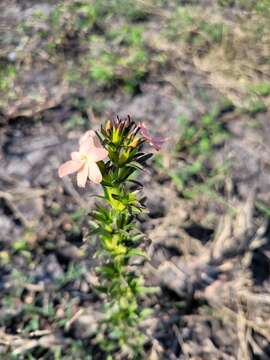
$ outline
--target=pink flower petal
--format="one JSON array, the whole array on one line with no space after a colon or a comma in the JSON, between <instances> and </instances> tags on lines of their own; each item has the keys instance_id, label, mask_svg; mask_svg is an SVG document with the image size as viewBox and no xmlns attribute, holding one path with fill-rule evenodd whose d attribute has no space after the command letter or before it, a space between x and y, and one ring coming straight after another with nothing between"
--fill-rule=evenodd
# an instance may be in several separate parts
<instances>
[{"instance_id":1,"label":"pink flower petal","mask_svg":"<svg viewBox=\"0 0 270 360\"><path fill-rule=\"evenodd\" d=\"M140 123L139 125L140 131L144 136L148 137L150 136L149 131L145 124L144 123Z\"/></svg>"},{"instance_id":2,"label":"pink flower petal","mask_svg":"<svg viewBox=\"0 0 270 360\"><path fill-rule=\"evenodd\" d=\"M95 133L95 136L93 138L94 146L98 148L103 148L103 146L100 142L100 141L97 135Z\"/></svg>"},{"instance_id":3,"label":"pink flower petal","mask_svg":"<svg viewBox=\"0 0 270 360\"><path fill-rule=\"evenodd\" d=\"M89 130L80 138L79 142L80 148L80 152L82 152L88 154L89 154L92 148L103 148L102 144L100 142L98 137L94 131L93 130Z\"/></svg>"},{"instance_id":4,"label":"pink flower petal","mask_svg":"<svg viewBox=\"0 0 270 360\"><path fill-rule=\"evenodd\" d=\"M72 152L71 155L71 159L74 160L80 160L80 153L78 152Z\"/></svg>"},{"instance_id":5,"label":"pink flower petal","mask_svg":"<svg viewBox=\"0 0 270 360\"><path fill-rule=\"evenodd\" d=\"M152 137L150 142L150 146L151 145L158 151L160 150L162 145L165 143L166 139L167 138L157 137Z\"/></svg>"},{"instance_id":6,"label":"pink flower petal","mask_svg":"<svg viewBox=\"0 0 270 360\"><path fill-rule=\"evenodd\" d=\"M74 160L70 160L61 165L58 170L58 174L61 178L65 176L73 173L77 171L82 167L83 163L82 161Z\"/></svg>"},{"instance_id":7,"label":"pink flower petal","mask_svg":"<svg viewBox=\"0 0 270 360\"><path fill-rule=\"evenodd\" d=\"M144 123L141 123L139 126L142 137L152 146L158 151L160 150L164 142L168 140L168 138L165 138L161 136L151 136L147 128Z\"/></svg>"},{"instance_id":8,"label":"pink flower petal","mask_svg":"<svg viewBox=\"0 0 270 360\"><path fill-rule=\"evenodd\" d=\"M165 142L167 138L165 138L161 136L153 136L152 139L152 141L157 142L164 143Z\"/></svg>"},{"instance_id":9,"label":"pink flower petal","mask_svg":"<svg viewBox=\"0 0 270 360\"><path fill-rule=\"evenodd\" d=\"M88 173L88 166L85 162L83 166L78 172L77 175L77 183L78 187L85 187L87 179Z\"/></svg>"},{"instance_id":10,"label":"pink flower petal","mask_svg":"<svg viewBox=\"0 0 270 360\"><path fill-rule=\"evenodd\" d=\"M89 130L87 131L80 137L79 141L79 145L82 145L80 144L88 140L90 141L94 141L91 139L96 136L95 132L93 130Z\"/></svg>"},{"instance_id":11,"label":"pink flower petal","mask_svg":"<svg viewBox=\"0 0 270 360\"><path fill-rule=\"evenodd\" d=\"M90 155L91 159L93 162L97 162L103 160L108 156L108 152L105 148L101 147L96 147L91 150L91 154Z\"/></svg>"},{"instance_id":12,"label":"pink flower petal","mask_svg":"<svg viewBox=\"0 0 270 360\"><path fill-rule=\"evenodd\" d=\"M98 166L96 163L91 163L89 166L89 172L88 177L89 175L90 180L97 184L99 184L102 180L102 175Z\"/></svg>"},{"instance_id":13,"label":"pink flower petal","mask_svg":"<svg viewBox=\"0 0 270 360\"><path fill-rule=\"evenodd\" d=\"M157 151L159 151L161 149L161 145L155 144L157 143L149 142L150 145Z\"/></svg>"},{"instance_id":14,"label":"pink flower petal","mask_svg":"<svg viewBox=\"0 0 270 360\"><path fill-rule=\"evenodd\" d=\"M92 149L93 149L94 146L93 139L89 138L80 143L80 145L79 152L82 154L86 154L84 155L90 154Z\"/></svg>"}]
</instances>

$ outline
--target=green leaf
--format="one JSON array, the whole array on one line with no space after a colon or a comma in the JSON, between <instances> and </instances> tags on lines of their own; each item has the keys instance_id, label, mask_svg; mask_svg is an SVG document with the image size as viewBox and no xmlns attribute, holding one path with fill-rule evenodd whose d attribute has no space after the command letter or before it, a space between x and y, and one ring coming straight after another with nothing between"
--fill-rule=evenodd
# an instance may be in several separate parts
<instances>
[{"instance_id":1,"label":"green leaf","mask_svg":"<svg viewBox=\"0 0 270 360\"><path fill-rule=\"evenodd\" d=\"M129 162L128 166L134 168L138 170L144 170L144 167L139 163L134 161L130 163Z\"/></svg>"},{"instance_id":2,"label":"green leaf","mask_svg":"<svg viewBox=\"0 0 270 360\"><path fill-rule=\"evenodd\" d=\"M147 254L143 251L139 249L133 249L129 251L128 250L127 256L131 257L134 256L139 256L144 258L148 260L150 260L150 259Z\"/></svg>"}]
</instances>

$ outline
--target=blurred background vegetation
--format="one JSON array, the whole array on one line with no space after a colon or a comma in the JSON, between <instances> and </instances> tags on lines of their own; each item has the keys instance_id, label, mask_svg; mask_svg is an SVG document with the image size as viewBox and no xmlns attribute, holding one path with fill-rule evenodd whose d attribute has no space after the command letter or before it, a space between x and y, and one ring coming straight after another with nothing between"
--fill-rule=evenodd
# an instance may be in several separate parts
<instances>
[{"instance_id":1,"label":"blurred background vegetation","mask_svg":"<svg viewBox=\"0 0 270 360\"><path fill-rule=\"evenodd\" d=\"M87 193L78 193L70 181L57 180L57 167L69 154L81 133L91 127L98 127L104 118L128 114L136 120L144 121L152 130L170 138L164 150L157 154L144 178L150 217L141 219L143 229L151 239L152 263L142 267L150 284L162 286L160 292L145 300L155 313L143 326L150 341L146 344L145 359L266 359L270 357L269 290L270 258L269 232L270 202L269 134L270 78L270 0L264 0L94 0L70 0L54 1L9 0L0 3L0 135L1 147L0 162L0 358L8 359L105 359L104 355L95 343L100 299L94 288L97 280L94 274L94 240L87 237L88 221L87 213L94 200L90 195L99 191L89 186Z\"/></svg>"}]
</instances>

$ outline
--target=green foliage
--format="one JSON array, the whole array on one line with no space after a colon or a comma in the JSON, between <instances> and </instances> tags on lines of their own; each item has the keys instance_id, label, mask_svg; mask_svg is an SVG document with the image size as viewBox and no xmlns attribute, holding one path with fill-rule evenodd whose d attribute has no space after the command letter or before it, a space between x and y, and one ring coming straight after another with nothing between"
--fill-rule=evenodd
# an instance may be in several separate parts
<instances>
[{"instance_id":1,"label":"green foliage","mask_svg":"<svg viewBox=\"0 0 270 360\"><path fill-rule=\"evenodd\" d=\"M85 268L72 263L68 265L68 267L66 272L60 277L56 280L55 284L56 288L60 289L61 288L74 281L80 278L82 274L83 274L87 271L86 270Z\"/></svg>"},{"instance_id":2,"label":"green foliage","mask_svg":"<svg viewBox=\"0 0 270 360\"><path fill-rule=\"evenodd\" d=\"M108 34L108 38L112 40L114 43L118 43L124 44L128 46L141 46L143 43L142 39L142 35L144 30L144 27L140 25L134 25L124 24L124 25L115 29L111 29L113 30Z\"/></svg>"},{"instance_id":3,"label":"green foliage","mask_svg":"<svg viewBox=\"0 0 270 360\"><path fill-rule=\"evenodd\" d=\"M8 293L3 294L1 305L9 310L2 313L0 317L0 326L10 324L16 320L19 315L20 319L20 334L28 339L30 334L36 331L44 330L44 326L64 331L69 331L70 321L74 315L74 309L78 309L78 298L69 298L68 294L65 290L66 287L71 285L82 276L86 269L80 265L70 263L65 273L60 277L51 282L47 288L46 293L39 291L34 294L28 290L27 285L37 285L34 279L15 269L12 272L10 280L11 285ZM21 358L26 359L36 359L37 353L44 353L46 348L46 357L55 359L56 354L60 360L73 360L78 358L92 360L91 350L80 341L73 341L62 345L60 350L59 345L54 345L49 349L38 344L31 348L26 347L21 354ZM13 356L13 349L9 352ZM13 359L18 359L15 355Z\"/></svg>"},{"instance_id":4,"label":"green foliage","mask_svg":"<svg viewBox=\"0 0 270 360\"><path fill-rule=\"evenodd\" d=\"M144 286L143 278L137 275L135 269L131 265L133 259L139 257L143 259L148 257L139 247L143 237L136 225L136 214L144 211L144 199L139 199L137 194L142 185L130 179L135 170L142 168L145 162L152 154L142 154L143 139L137 136L139 128L129 118L125 120L109 121L101 128L100 137L109 154L109 161L99 165L103 175L104 204L100 204L93 213L92 232L98 236L100 247L97 253L102 261L101 266L97 269L100 279L100 283L97 290L105 295L104 316L97 340L108 355L120 350L123 354L135 359L142 354L145 337L140 331L139 327L140 323L149 313L149 309L142 309L138 300L152 290ZM134 189L131 190L131 183Z\"/></svg>"},{"instance_id":5,"label":"green foliage","mask_svg":"<svg viewBox=\"0 0 270 360\"><path fill-rule=\"evenodd\" d=\"M77 114L72 116L67 120L65 124L65 128L68 130L71 130L75 128L84 128L87 121L86 119L81 116Z\"/></svg>"},{"instance_id":6,"label":"green foliage","mask_svg":"<svg viewBox=\"0 0 270 360\"><path fill-rule=\"evenodd\" d=\"M262 112L266 112L267 111L267 107L262 99L258 97L254 96L249 96L251 97L248 97L246 104L243 109L244 111L249 113L254 116L255 115Z\"/></svg>"},{"instance_id":7,"label":"green foliage","mask_svg":"<svg viewBox=\"0 0 270 360\"><path fill-rule=\"evenodd\" d=\"M255 8L256 11L261 14L268 17L270 16L270 0L258 0L260 1L256 1Z\"/></svg>"},{"instance_id":8,"label":"green foliage","mask_svg":"<svg viewBox=\"0 0 270 360\"><path fill-rule=\"evenodd\" d=\"M91 47L89 54L83 59L82 66L87 71L90 83L93 80L98 86L105 87L110 87L115 83L119 83L126 89L132 93L138 85L141 78L146 75L148 69L149 59L142 37L143 27L131 26L126 25L126 26L111 31L107 39L105 39L95 35L90 37Z\"/></svg>"},{"instance_id":9,"label":"green foliage","mask_svg":"<svg viewBox=\"0 0 270 360\"><path fill-rule=\"evenodd\" d=\"M57 31L55 39L59 45L67 36L72 37L81 37L79 36L90 34L91 30L96 26L104 27L107 19L114 17L124 18L129 22L143 19L147 16L145 12L138 2L134 2L129 0L115 0L111 1L101 0L67 0L62 2L54 9L49 18L49 22L53 30Z\"/></svg>"},{"instance_id":10,"label":"green foliage","mask_svg":"<svg viewBox=\"0 0 270 360\"><path fill-rule=\"evenodd\" d=\"M270 15L270 1L268 0L218 0L218 4L221 6L226 7L235 7L248 11L255 11L260 14L267 17Z\"/></svg>"},{"instance_id":11,"label":"green foliage","mask_svg":"<svg viewBox=\"0 0 270 360\"><path fill-rule=\"evenodd\" d=\"M82 49L86 49L83 56L79 58L79 62L73 63L68 70L67 80L76 83L83 81L84 85L94 84L98 87L112 87L114 83L119 83L125 90L132 93L137 87L142 77L148 72L149 58L142 36L143 30L143 26L130 23L130 20L144 19L144 10L141 11L137 3L126 1L115 0L109 2L102 0L96 1L77 0L73 1L66 1L57 6L48 19L52 32L50 36L47 50L52 54L60 52L67 47L69 42L76 43L75 51L79 53ZM121 27L116 20L116 25L108 28L108 24L114 16L117 18L121 17ZM74 120L69 127L73 126ZM123 23L124 18L127 22Z\"/></svg>"},{"instance_id":12,"label":"green foliage","mask_svg":"<svg viewBox=\"0 0 270 360\"><path fill-rule=\"evenodd\" d=\"M263 82L256 84L251 87L251 91L258 95L263 96L269 96L270 94L270 83L268 82Z\"/></svg>"},{"instance_id":13,"label":"green foliage","mask_svg":"<svg viewBox=\"0 0 270 360\"><path fill-rule=\"evenodd\" d=\"M77 36L81 35L90 31L94 25L97 19L97 12L95 6L91 2L84 0L76 0L74 1L65 1L60 3L51 14L49 20L50 20L50 24L55 31L59 31L61 32L55 35L60 39L62 38L58 36L61 34L65 36L77 35Z\"/></svg>"},{"instance_id":14,"label":"green foliage","mask_svg":"<svg viewBox=\"0 0 270 360\"><path fill-rule=\"evenodd\" d=\"M26 243L25 239L18 239L20 240L15 240L17 241L13 242L12 246L14 251L19 251L17 252L27 249L27 241Z\"/></svg>"},{"instance_id":15,"label":"green foliage","mask_svg":"<svg viewBox=\"0 0 270 360\"><path fill-rule=\"evenodd\" d=\"M205 20L201 15L194 7L190 6L182 7L182 6L177 9L175 13L170 20L168 27L168 36L173 40L179 39L179 37L183 40L185 44L189 44L193 50L198 51L203 50L207 50L210 44L218 43L222 42L223 37L227 29L223 23L217 22L210 22ZM196 24L196 27L193 25Z\"/></svg>"},{"instance_id":16,"label":"green foliage","mask_svg":"<svg viewBox=\"0 0 270 360\"><path fill-rule=\"evenodd\" d=\"M97 10L99 16L120 16L121 18L125 17L128 21L132 21L145 20L147 17L147 13L144 8L142 3L140 1L126 0L113 0L109 1L105 0L96 0L94 3Z\"/></svg>"},{"instance_id":17,"label":"green foliage","mask_svg":"<svg viewBox=\"0 0 270 360\"><path fill-rule=\"evenodd\" d=\"M165 58L154 53L150 59L149 50L146 46L143 38L144 26L142 21L146 19L148 15L144 5L138 1L115 0L111 1L99 0L65 0L56 5L49 15L35 14L25 20L18 31L27 41L31 41L30 34L35 33L36 40L40 43L42 49L49 57L53 63L62 63L67 56L69 61L65 61L62 69L64 78L73 85L78 86L100 88L111 88L115 85L119 86L128 93L134 93L138 88L140 82L149 72L150 63L162 64ZM78 123L82 127L82 122L79 117L75 117L66 124L69 130ZM140 20L140 24L134 23Z\"/></svg>"},{"instance_id":18,"label":"green foliage","mask_svg":"<svg viewBox=\"0 0 270 360\"><path fill-rule=\"evenodd\" d=\"M259 113L268 111L267 110L266 99L264 99L270 95L270 83L266 81L262 82L260 82L255 84L251 84L248 88L247 95L245 100L243 104L242 110L254 116Z\"/></svg>"},{"instance_id":19,"label":"green foliage","mask_svg":"<svg viewBox=\"0 0 270 360\"><path fill-rule=\"evenodd\" d=\"M114 74L114 68L116 65L117 60L115 56L112 54L102 50L100 54L95 58L96 57L90 57L84 61L84 63L88 68L89 66L89 71L88 76L89 74L90 79L97 81L99 85L103 86L108 85L110 85L114 79L115 75Z\"/></svg>"},{"instance_id":20,"label":"green foliage","mask_svg":"<svg viewBox=\"0 0 270 360\"><path fill-rule=\"evenodd\" d=\"M230 7L234 6L235 2L235 0L218 0L218 4L221 6L226 7Z\"/></svg>"},{"instance_id":21,"label":"green foliage","mask_svg":"<svg viewBox=\"0 0 270 360\"><path fill-rule=\"evenodd\" d=\"M16 76L16 69L15 65L11 64L3 63L2 65L0 62L0 92L5 92L9 91L12 87Z\"/></svg>"},{"instance_id":22,"label":"green foliage","mask_svg":"<svg viewBox=\"0 0 270 360\"><path fill-rule=\"evenodd\" d=\"M270 209L269 205L262 201L257 200L255 204L256 209L265 217L268 218L270 218Z\"/></svg>"},{"instance_id":23,"label":"green foliage","mask_svg":"<svg viewBox=\"0 0 270 360\"><path fill-rule=\"evenodd\" d=\"M223 180L223 175L227 168L226 164L215 165L213 157L215 148L221 144L227 139L228 135L227 131L223 128L218 118L220 112L230 108L231 103L225 102L219 106L216 106L212 111L204 115L197 122L191 123L184 117L180 118L179 122L181 130L181 134L176 149L175 158L185 159L181 166L170 172L170 176L184 196L189 197L193 197L200 192L208 193L208 195L214 196L213 188Z\"/></svg>"},{"instance_id":24,"label":"green foliage","mask_svg":"<svg viewBox=\"0 0 270 360\"><path fill-rule=\"evenodd\" d=\"M220 111L220 108L214 108L212 111L202 116L200 120L196 123L192 125L184 118L179 119L181 130L181 137L178 143L177 149L178 153L187 150L191 156L195 156L197 157L202 156L204 157L212 153L214 147L224 141L227 135L226 131L222 127L220 123L217 118Z\"/></svg>"}]
</instances>

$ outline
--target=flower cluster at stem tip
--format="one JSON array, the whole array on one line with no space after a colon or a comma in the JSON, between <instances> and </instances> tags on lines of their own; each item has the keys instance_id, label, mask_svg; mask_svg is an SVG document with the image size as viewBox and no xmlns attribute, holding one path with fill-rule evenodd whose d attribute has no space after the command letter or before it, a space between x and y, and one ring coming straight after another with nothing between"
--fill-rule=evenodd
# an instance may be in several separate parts
<instances>
[{"instance_id":1,"label":"flower cluster at stem tip","mask_svg":"<svg viewBox=\"0 0 270 360\"><path fill-rule=\"evenodd\" d=\"M101 184L103 191L102 202L97 204L91 215L91 234L95 235L98 240L98 250L96 254L100 260L100 265L96 269L99 279L99 284L95 289L103 294L104 303L103 316L97 336L96 341L107 354L107 359L112 359L112 355L118 352L126 359L141 359L146 338L140 328L142 322L149 313L149 309L143 308L141 300L145 295L152 292L152 288L144 286L144 280L138 269L143 262L134 262L135 258L147 259L147 255L144 250L143 243L144 236L139 229L137 215L145 210L145 198L139 196L142 185L135 176L135 172L143 170L146 162L153 154L142 152L144 143L148 143L158 151L166 139L159 136L151 136L146 126L142 122L138 125L130 117L123 119L109 120L102 125L99 131L88 130L79 140L79 151L71 153L71 159L59 167L59 176L62 177L77 172L77 183L79 187L85 187L88 179L97 184Z\"/></svg>"},{"instance_id":2,"label":"flower cluster at stem tip","mask_svg":"<svg viewBox=\"0 0 270 360\"><path fill-rule=\"evenodd\" d=\"M71 154L71 159L60 166L58 170L58 174L61 178L76 172L77 174L77 185L80 187L85 187L88 179L97 184L102 183L102 174L100 168L97 163L106 159L109 153L111 159L117 162L118 165L123 165L131 159L135 158L135 154L141 147L144 142L148 142L155 150L159 151L162 145L168 139L161 136L151 136L148 129L144 123L137 125L129 117L121 121L118 117L116 121L107 120L105 126L101 126L101 135L92 130L89 130L83 134L79 140L79 151L73 152ZM115 155L117 147L121 147L124 149L121 154L120 158L116 159ZM103 134L104 146L100 143Z\"/></svg>"}]
</instances>

